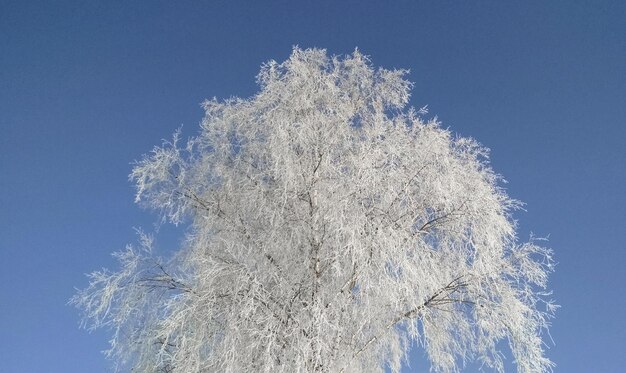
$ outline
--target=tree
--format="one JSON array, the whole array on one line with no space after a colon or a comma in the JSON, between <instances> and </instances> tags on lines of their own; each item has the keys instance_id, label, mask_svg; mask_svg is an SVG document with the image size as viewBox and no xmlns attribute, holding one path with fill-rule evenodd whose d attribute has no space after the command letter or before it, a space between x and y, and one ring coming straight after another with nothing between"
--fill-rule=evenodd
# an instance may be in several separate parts
<instances>
[{"instance_id":1,"label":"tree","mask_svg":"<svg viewBox=\"0 0 626 373\"><path fill-rule=\"evenodd\" d=\"M555 308L546 298L547 275L552 269L551 252L532 241L518 244L511 212L520 205L499 186L503 180L489 167L487 150L472 139L454 136L435 121L423 119L425 111L407 108L412 84L404 79L406 71L375 69L358 50L349 56L329 58L324 50L295 48L287 62L266 62L257 78L262 90L252 98L204 102L206 113L198 135L179 147L180 132L137 163L130 176L137 186L136 201L160 211L163 220L190 226L184 242L172 259L165 260L152 253L152 237L141 233L140 245L115 254L121 263L121 270L92 272L90 285L71 300L84 311L84 321L92 328L107 326L114 330L109 353L121 365L142 372L353 372L382 371L386 366L397 372L414 341L424 348L435 372L456 371L470 360L503 372L501 341L507 341L520 373L550 371L552 364L543 353L541 335Z\"/></svg>"}]
</instances>

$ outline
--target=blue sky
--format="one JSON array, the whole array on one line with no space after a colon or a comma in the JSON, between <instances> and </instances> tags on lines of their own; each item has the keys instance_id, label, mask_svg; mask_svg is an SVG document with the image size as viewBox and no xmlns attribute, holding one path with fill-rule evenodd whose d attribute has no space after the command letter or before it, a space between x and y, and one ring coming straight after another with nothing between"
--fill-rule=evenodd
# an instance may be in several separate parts
<instances>
[{"instance_id":1,"label":"blue sky","mask_svg":"<svg viewBox=\"0 0 626 373\"><path fill-rule=\"evenodd\" d=\"M527 203L526 211L517 213L521 237L548 235L559 264L550 284L561 307L550 331L555 342L547 352L560 372L621 372L626 364L626 290L626 243L626 145L626 3L619 1L387 1L205 1L134 1L0 1L0 264L0 368L7 372L105 372L110 365L99 352L107 347L107 332L88 333L78 329L78 312L66 304L76 288L86 286L85 272L114 265L110 253L135 240L134 227L150 227L157 217L133 204L133 190L127 179L132 163L182 124L185 136L194 134L203 113L198 103L209 97L251 96L257 89L254 78L262 61L287 59L293 45L327 48L330 54L346 54L358 47L378 66L411 69L409 79L415 82L411 105L425 106L455 133L474 137L492 150L492 167L506 177L508 194ZM175 228L163 227L163 246L174 244ZM413 357L415 371L426 371L419 358Z\"/></svg>"}]
</instances>

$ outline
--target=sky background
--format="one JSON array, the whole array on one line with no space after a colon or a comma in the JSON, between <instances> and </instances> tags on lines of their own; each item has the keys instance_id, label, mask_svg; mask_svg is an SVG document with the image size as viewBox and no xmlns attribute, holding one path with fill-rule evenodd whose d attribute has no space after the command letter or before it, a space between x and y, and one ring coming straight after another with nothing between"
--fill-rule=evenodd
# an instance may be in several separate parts
<instances>
[{"instance_id":1,"label":"sky background","mask_svg":"<svg viewBox=\"0 0 626 373\"><path fill-rule=\"evenodd\" d=\"M286 60L293 46L326 48L330 54L346 54L358 47L376 66L411 69L409 79L415 83L411 106L425 106L451 131L475 138L492 150L492 167L506 178L509 195L526 203L526 212L517 212L520 238L527 239L531 231L540 236L549 236L558 266L550 285L561 308L554 319L547 354L557 365L557 372L623 372L626 365L626 243L626 145L626 1L215 1L0 1L0 286L0 370L4 372L106 372L111 365L100 352L107 348L108 332L79 330L79 312L67 304L75 289L87 286L86 272L115 265L109 254L135 241L134 226L150 230L157 217L133 204L133 189L127 178L133 163L183 124L183 136L195 135L203 113L199 104L206 98L250 97L258 90L254 78L264 60ZM175 228L162 227L163 247L174 245ZM429 370L415 351L409 373Z\"/></svg>"}]
</instances>

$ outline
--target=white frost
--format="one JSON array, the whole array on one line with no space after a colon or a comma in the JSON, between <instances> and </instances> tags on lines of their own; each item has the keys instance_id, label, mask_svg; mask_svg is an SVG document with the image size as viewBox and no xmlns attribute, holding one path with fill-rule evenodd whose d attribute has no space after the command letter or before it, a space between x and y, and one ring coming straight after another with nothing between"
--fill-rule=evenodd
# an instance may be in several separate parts
<instances>
[{"instance_id":1,"label":"white frost","mask_svg":"<svg viewBox=\"0 0 626 373\"><path fill-rule=\"evenodd\" d=\"M177 136L138 163L131 175L137 186L137 201L159 210L172 223L188 222L191 226L186 242L174 258L166 262L151 255L151 240L142 234L142 249L129 248L118 256L122 266L120 272L95 272L90 286L72 299L85 313L85 321L93 327L110 326L115 332L110 353L120 365L142 372L380 372L387 366L397 373L413 340L425 348L435 372L457 372L465 362L478 360L497 371L504 370L498 342L507 340L520 372L545 372L553 365L544 355L540 333L547 327L553 306L544 300L547 275L552 269L551 252L531 242L517 245L511 211L519 205L498 186L500 180L487 164L488 151L472 139L455 137L436 122L421 119L426 110L406 108L412 84L404 79L405 71L372 68L368 58L356 51L350 56L329 58L324 50L295 48L287 62L266 62L257 78L262 90L254 98L206 102L200 133L181 148Z\"/></svg>"}]
</instances>

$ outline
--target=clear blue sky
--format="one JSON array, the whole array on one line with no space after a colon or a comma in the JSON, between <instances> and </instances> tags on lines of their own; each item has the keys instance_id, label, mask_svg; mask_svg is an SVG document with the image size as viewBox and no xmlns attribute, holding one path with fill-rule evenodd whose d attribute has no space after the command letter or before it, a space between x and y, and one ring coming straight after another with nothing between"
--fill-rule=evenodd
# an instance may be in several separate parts
<instances>
[{"instance_id":1,"label":"clear blue sky","mask_svg":"<svg viewBox=\"0 0 626 373\"><path fill-rule=\"evenodd\" d=\"M332 55L348 53L358 46L377 66L408 68L415 83L412 106L425 106L453 131L476 138L492 150L492 164L508 181L509 194L527 203L527 212L517 213L521 237L548 235L559 264L550 284L561 307L550 331L556 343L548 352L560 372L623 372L626 365L626 269L626 145L626 3L622 1L247 1L205 1L202 6L190 1L0 1L0 285L0 369L4 372L105 372L109 364L99 352L107 347L107 332L88 333L78 329L78 312L65 304L76 288L87 286L84 273L114 264L109 254L135 239L132 227L150 227L157 217L133 204L133 190L127 179L132 163L183 123L185 136L194 134L203 114L198 103L209 97L250 96L258 89L253 81L261 63L269 59L285 60L293 45L327 48ZM175 232L166 226L164 237Z\"/></svg>"}]
</instances>

